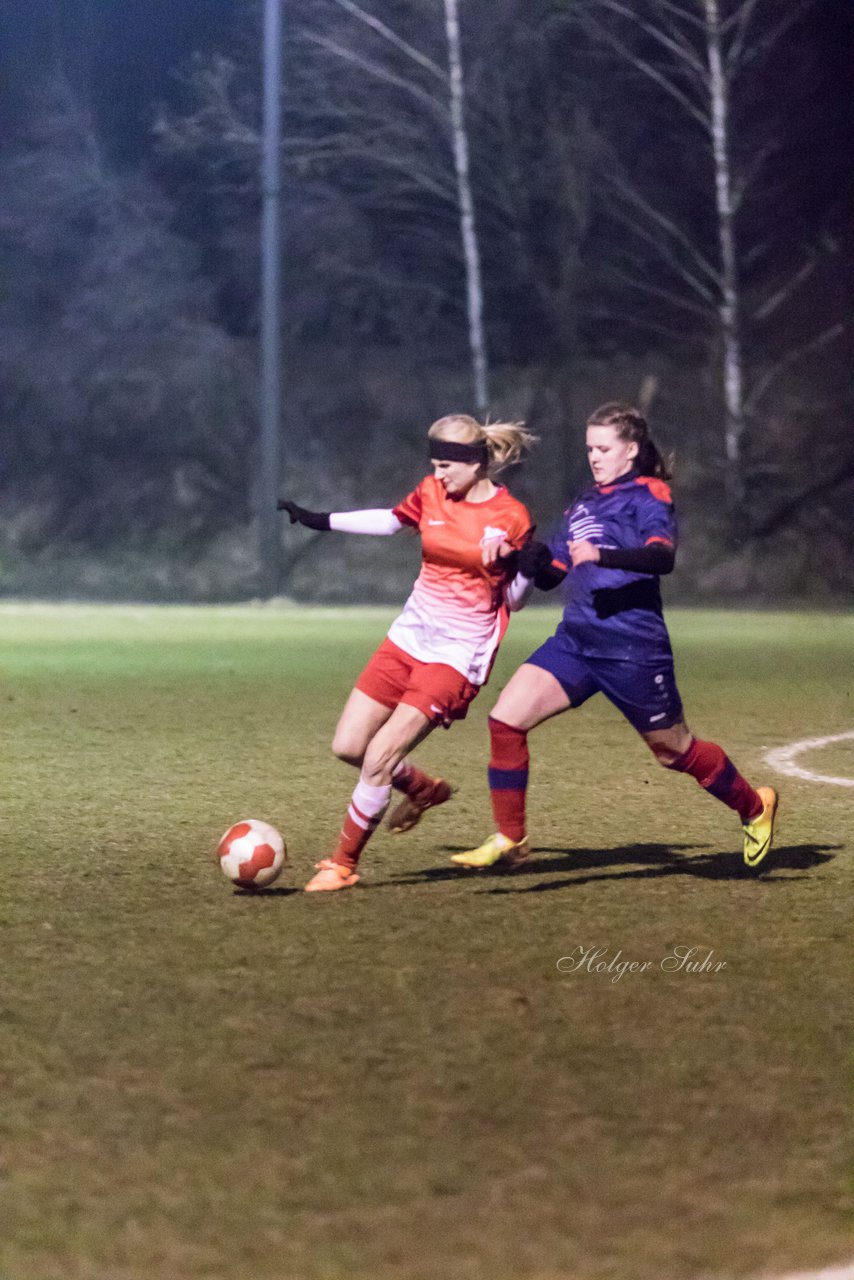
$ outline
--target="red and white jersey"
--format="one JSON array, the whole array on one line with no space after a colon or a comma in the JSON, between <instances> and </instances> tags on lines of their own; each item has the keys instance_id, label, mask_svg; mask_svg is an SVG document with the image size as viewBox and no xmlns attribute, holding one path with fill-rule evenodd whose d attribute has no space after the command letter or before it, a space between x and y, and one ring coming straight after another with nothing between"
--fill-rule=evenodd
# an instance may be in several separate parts
<instances>
[{"instance_id":1,"label":"red and white jersey","mask_svg":"<svg viewBox=\"0 0 854 1280\"><path fill-rule=\"evenodd\" d=\"M402 523L418 529L422 540L422 569L401 614L394 621L387 635L398 647L423 662L447 664L463 674L473 685L485 683L509 618L504 596L508 575L500 563L486 568L482 563L483 547L491 542L506 542L519 549L531 536L532 524L528 510L502 486L486 502L476 503L451 499L435 476L427 476L393 512Z\"/></svg>"}]
</instances>

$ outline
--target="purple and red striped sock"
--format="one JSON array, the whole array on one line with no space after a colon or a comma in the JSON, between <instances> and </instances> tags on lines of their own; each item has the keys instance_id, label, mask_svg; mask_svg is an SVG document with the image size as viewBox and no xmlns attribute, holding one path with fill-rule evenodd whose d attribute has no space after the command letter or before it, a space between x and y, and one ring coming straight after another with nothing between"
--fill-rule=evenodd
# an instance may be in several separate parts
<instances>
[{"instance_id":1,"label":"purple and red striped sock","mask_svg":"<svg viewBox=\"0 0 854 1280\"><path fill-rule=\"evenodd\" d=\"M520 730L491 717L489 721L491 748L488 777L493 813L497 830L513 842L520 842L526 834L526 793L528 781L529 753L527 743L527 731Z\"/></svg>"},{"instance_id":2,"label":"purple and red striped sock","mask_svg":"<svg viewBox=\"0 0 854 1280\"><path fill-rule=\"evenodd\" d=\"M698 784L723 803L737 812L743 824L755 817L764 808L760 796L739 772L719 745L694 738L686 752L668 767L694 777Z\"/></svg>"}]
</instances>

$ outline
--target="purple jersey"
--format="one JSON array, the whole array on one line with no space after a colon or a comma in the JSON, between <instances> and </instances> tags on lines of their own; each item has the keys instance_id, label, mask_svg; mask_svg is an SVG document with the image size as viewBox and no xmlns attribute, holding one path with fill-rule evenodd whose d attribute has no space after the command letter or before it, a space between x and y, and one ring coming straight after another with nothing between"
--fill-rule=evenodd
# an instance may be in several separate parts
<instances>
[{"instance_id":1,"label":"purple jersey","mask_svg":"<svg viewBox=\"0 0 854 1280\"><path fill-rule=\"evenodd\" d=\"M649 664L671 654L670 640L663 617L658 576L609 568L590 561L572 569L568 541L588 541L599 547L627 549L662 543L675 549L677 538L676 520L669 488L661 479L631 473L608 485L595 485L586 490L564 514L560 530L548 543L555 561L569 570L565 581L566 604L560 628L571 648L583 656L623 660Z\"/></svg>"}]
</instances>

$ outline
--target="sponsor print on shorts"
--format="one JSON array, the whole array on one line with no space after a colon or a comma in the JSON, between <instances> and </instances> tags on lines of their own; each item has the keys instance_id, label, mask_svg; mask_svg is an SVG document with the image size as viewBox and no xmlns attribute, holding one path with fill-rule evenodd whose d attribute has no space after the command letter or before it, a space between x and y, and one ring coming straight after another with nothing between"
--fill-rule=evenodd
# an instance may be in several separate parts
<instances>
[{"instance_id":1,"label":"sponsor print on shorts","mask_svg":"<svg viewBox=\"0 0 854 1280\"><path fill-rule=\"evenodd\" d=\"M672 714L672 708L670 695L665 676L659 673L655 675L654 682L656 687L655 691L657 695L663 702L666 709L654 714L649 717L649 723L652 727L657 723L669 718Z\"/></svg>"}]
</instances>

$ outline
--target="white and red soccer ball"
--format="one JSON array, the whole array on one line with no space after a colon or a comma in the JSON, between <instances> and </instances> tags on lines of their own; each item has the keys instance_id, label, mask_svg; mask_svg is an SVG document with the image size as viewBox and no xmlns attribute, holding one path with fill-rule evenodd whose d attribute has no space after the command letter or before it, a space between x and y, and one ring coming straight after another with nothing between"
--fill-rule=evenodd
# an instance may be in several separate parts
<instances>
[{"instance_id":1,"label":"white and red soccer ball","mask_svg":"<svg viewBox=\"0 0 854 1280\"><path fill-rule=\"evenodd\" d=\"M280 833L268 823L254 819L245 819L233 825L223 834L216 851L223 874L237 886L243 888L262 888L271 884L279 875L287 860L286 846Z\"/></svg>"}]
</instances>

